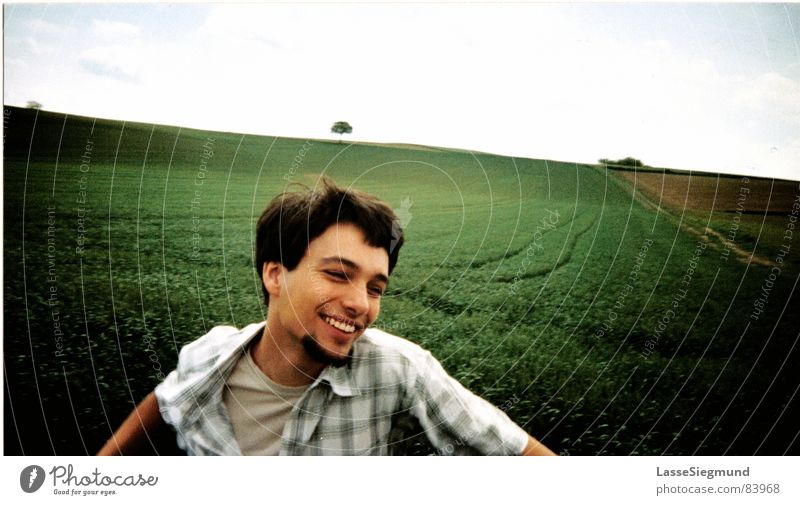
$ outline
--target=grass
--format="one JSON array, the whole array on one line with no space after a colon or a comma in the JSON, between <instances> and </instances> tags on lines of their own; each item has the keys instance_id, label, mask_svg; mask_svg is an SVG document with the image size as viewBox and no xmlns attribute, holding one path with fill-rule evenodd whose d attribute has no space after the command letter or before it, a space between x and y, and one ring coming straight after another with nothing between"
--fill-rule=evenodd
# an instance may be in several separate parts
<instances>
[{"instance_id":1,"label":"grass","mask_svg":"<svg viewBox=\"0 0 800 505\"><path fill-rule=\"evenodd\" d=\"M421 147L366 145L212 132L39 113L9 107L4 177L6 454L92 454L139 400L174 366L179 348L219 323L243 326L266 316L253 264L253 227L262 207L291 180L312 181L319 173L377 195L408 213L407 238L377 325L426 346L465 385L507 411L508 415L558 452L569 454L796 454L796 377L798 320L788 316L796 304L797 250L794 246L770 290L758 321L750 318L771 268L726 259L709 246L695 258L699 238L684 231L675 220L644 206L602 172L588 166ZM785 215L758 221L747 216L736 244L773 260L784 243ZM715 214L709 222L724 235L732 214ZM708 221L709 216L677 212L678 219ZM88 138L92 140L91 161L80 168ZM84 230L78 230L79 208L86 207ZM212 145L213 156L203 158L204 145ZM79 255L79 233L86 240Z\"/></svg>"}]
</instances>

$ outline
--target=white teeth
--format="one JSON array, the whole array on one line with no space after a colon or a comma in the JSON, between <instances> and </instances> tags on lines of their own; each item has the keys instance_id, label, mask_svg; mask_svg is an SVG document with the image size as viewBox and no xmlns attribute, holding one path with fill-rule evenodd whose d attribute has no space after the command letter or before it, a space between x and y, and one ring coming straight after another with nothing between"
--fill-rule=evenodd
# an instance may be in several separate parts
<instances>
[{"instance_id":1,"label":"white teeth","mask_svg":"<svg viewBox=\"0 0 800 505\"><path fill-rule=\"evenodd\" d=\"M326 317L325 320L327 323L342 331L347 333L351 333L355 331L355 327L347 324L343 322L338 321L330 317Z\"/></svg>"}]
</instances>

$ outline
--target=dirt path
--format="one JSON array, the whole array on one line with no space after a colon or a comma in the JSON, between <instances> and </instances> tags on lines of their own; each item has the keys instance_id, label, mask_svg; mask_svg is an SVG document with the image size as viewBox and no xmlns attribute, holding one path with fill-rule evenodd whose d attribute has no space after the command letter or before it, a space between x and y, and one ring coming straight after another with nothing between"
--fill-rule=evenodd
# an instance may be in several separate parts
<instances>
[{"instance_id":1,"label":"dirt path","mask_svg":"<svg viewBox=\"0 0 800 505\"><path fill-rule=\"evenodd\" d=\"M736 260L744 264L755 264L765 266L775 266L775 263L752 252L743 249L733 242L727 240L721 233L707 226L701 231L682 221L679 216L675 215L664 207L655 203L646 196L641 188L635 187L629 180L610 171L606 172L602 169L598 169L603 175L608 177L629 193L634 193L634 198L646 208L662 214L673 223L680 226L683 230L705 242L713 249L719 251L727 249L732 252Z\"/></svg>"}]
</instances>

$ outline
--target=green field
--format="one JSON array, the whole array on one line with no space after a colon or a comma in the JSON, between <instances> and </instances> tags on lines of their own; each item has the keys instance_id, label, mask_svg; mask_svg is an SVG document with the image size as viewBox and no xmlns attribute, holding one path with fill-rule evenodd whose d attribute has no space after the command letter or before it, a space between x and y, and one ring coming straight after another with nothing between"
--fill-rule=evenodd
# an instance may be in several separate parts
<instances>
[{"instance_id":1,"label":"green field","mask_svg":"<svg viewBox=\"0 0 800 505\"><path fill-rule=\"evenodd\" d=\"M95 452L136 403L174 366L179 348L218 324L244 325L265 318L260 282L253 267L254 225L263 206L291 180L313 184L319 173L384 198L407 220L407 239L376 325L426 346L466 386L504 409L519 424L561 454L798 454L798 349L797 287L800 244L785 237L789 216L748 216L739 245L773 261L780 256L780 273L770 280L771 267L728 259L680 226L681 222L707 222L724 236L733 214L698 215L672 211L670 218L646 207L598 167L424 147L368 145L211 132L5 108L4 227L5 453L10 454L83 454ZM764 308L755 320L755 303Z\"/></svg>"}]
</instances>

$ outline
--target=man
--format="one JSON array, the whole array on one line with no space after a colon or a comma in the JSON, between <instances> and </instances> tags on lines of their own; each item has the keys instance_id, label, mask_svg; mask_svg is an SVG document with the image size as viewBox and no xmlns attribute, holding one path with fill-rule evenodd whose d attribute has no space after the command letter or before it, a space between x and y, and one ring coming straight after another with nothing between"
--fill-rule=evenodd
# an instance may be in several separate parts
<instances>
[{"instance_id":1,"label":"man","mask_svg":"<svg viewBox=\"0 0 800 505\"><path fill-rule=\"evenodd\" d=\"M390 206L370 195L338 187L324 178L319 189L285 193L275 198L264 211L257 225L256 261L268 310L266 321L243 328L218 327L182 349L177 367L134 411L98 454L129 454L165 421L177 431L178 444L190 454L334 455L393 454L402 444L402 427L419 426L430 441L441 453L553 455L550 450L513 423L503 412L473 394L448 375L430 353L404 339L369 327L378 317L381 301L405 237Z\"/></svg>"}]
</instances>

